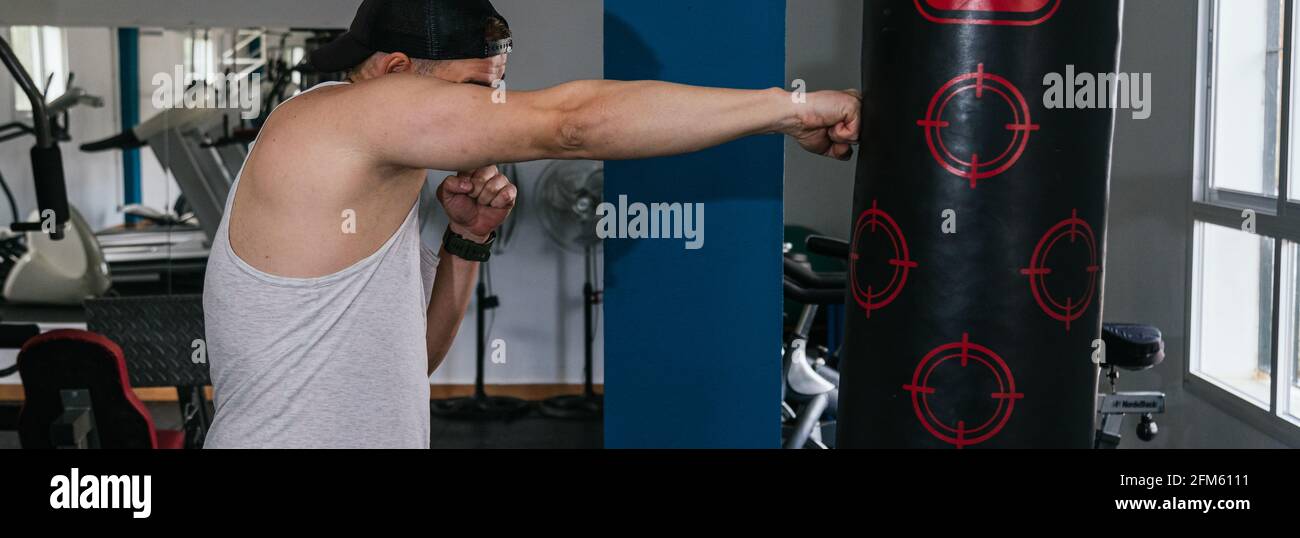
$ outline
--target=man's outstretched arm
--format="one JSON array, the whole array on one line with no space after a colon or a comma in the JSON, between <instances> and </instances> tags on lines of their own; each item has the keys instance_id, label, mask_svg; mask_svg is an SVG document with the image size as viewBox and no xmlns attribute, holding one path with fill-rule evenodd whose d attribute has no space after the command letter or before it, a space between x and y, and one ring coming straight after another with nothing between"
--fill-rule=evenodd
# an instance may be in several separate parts
<instances>
[{"instance_id":1,"label":"man's outstretched arm","mask_svg":"<svg viewBox=\"0 0 1300 538\"><path fill-rule=\"evenodd\" d=\"M368 150L383 164L441 170L471 170L496 163L551 159L619 160L666 156L701 150L751 135L778 133L792 135L807 150L841 160L850 158L860 130L860 97L854 92L819 92L807 94L806 102L799 103L783 90L736 90L698 87L661 82L577 81L542 90L505 93L505 102L494 102L492 89L466 84L454 84L415 75L392 75L360 83L347 98L352 100L347 109L358 115L346 123L356 127Z\"/></svg>"}]
</instances>

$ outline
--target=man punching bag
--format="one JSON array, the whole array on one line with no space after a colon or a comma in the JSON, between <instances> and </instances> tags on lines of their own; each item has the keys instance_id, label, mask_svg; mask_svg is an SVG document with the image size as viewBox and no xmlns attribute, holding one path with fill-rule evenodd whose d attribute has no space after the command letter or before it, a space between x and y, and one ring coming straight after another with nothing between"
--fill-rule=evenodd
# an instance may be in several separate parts
<instances>
[{"instance_id":1,"label":"man punching bag","mask_svg":"<svg viewBox=\"0 0 1300 538\"><path fill-rule=\"evenodd\" d=\"M1106 214L1115 97L1122 0L867 0L864 7L863 84L866 119L855 191L847 323L839 409L839 448L1088 448L1092 443L1098 367L1093 354L1100 338Z\"/></svg>"}]
</instances>

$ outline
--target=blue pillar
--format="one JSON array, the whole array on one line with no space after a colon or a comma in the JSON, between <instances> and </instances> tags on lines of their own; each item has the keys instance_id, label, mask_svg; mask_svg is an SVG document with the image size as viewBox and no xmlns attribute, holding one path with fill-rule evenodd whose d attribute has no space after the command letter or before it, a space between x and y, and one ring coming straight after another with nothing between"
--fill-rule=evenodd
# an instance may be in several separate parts
<instances>
[{"instance_id":1,"label":"blue pillar","mask_svg":"<svg viewBox=\"0 0 1300 538\"><path fill-rule=\"evenodd\" d=\"M606 240L605 245L605 376L606 396L605 441L607 448L776 448L780 441L781 247L783 232L783 138L776 136L754 137L690 155L657 159L606 163L605 199L615 203L622 194L631 202L705 203L705 246L699 250L685 250L681 240ZM785 86L785 0L605 0L605 77L620 80L653 79L699 85L753 89Z\"/></svg>"},{"instance_id":2,"label":"blue pillar","mask_svg":"<svg viewBox=\"0 0 1300 538\"><path fill-rule=\"evenodd\" d=\"M121 124L122 131L130 129L139 124L140 119L139 100L140 93L139 84L139 33L137 28L118 28L119 85ZM140 153L138 149L123 150L124 204L136 204L141 202L141 180ZM127 216L127 224L135 222L137 217Z\"/></svg>"}]
</instances>

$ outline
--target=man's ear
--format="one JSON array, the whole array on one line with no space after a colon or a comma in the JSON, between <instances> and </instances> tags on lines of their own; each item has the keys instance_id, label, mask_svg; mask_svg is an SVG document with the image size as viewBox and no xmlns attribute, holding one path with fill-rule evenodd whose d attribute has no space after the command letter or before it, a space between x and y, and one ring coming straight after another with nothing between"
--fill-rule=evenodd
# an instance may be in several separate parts
<instances>
[{"instance_id":1,"label":"man's ear","mask_svg":"<svg viewBox=\"0 0 1300 538\"><path fill-rule=\"evenodd\" d=\"M380 66L384 74L408 72L413 71L413 62L406 54L399 52L387 54L383 59Z\"/></svg>"}]
</instances>

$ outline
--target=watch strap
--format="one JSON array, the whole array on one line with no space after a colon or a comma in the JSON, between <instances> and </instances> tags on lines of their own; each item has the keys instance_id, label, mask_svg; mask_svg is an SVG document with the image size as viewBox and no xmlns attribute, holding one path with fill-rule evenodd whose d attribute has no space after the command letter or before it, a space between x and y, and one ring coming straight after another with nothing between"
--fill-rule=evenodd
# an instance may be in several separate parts
<instances>
[{"instance_id":1,"label":"watch strap","mask_svg":"<svg viewBox=\"0 0 1300 538\"><path fill-rule=\"evenodd\" d=\"M491 255L491 248L497 237L496 232L492 232L485 243L477 243L453 232L449 227L445 232L443 240L444 247L448 253L468 261L479 262L487 262Z\"/></svg>"}]
</instances>

